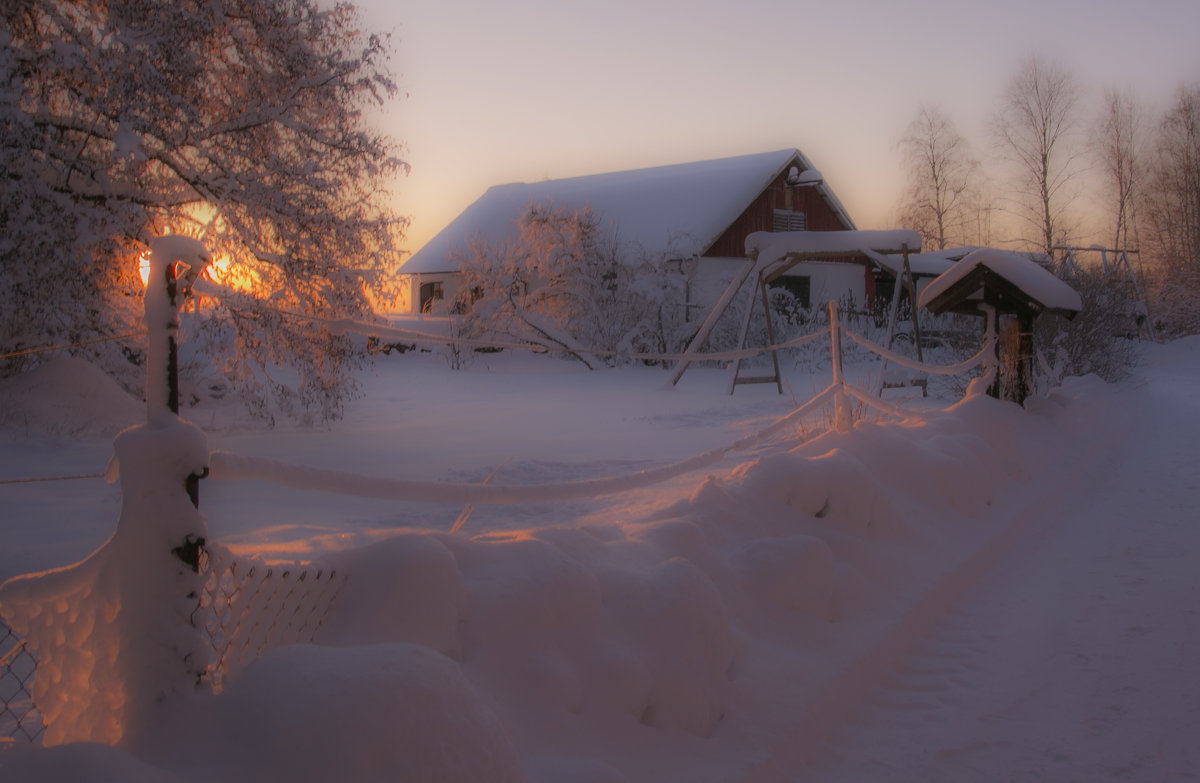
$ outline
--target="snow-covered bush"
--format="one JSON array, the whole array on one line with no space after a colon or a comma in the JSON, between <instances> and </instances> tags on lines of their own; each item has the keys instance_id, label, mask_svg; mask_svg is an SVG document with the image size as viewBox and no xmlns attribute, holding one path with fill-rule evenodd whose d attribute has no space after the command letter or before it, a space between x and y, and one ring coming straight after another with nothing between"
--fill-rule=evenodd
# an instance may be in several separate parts
<instances>
[{"instance_id":1,"label":"snow-covered bush","mask_svg":"<svg viewBox=\"0 0 1200 783\"><path fill-rule=\"evenodd\" d=\"M683 303L686 278L679 266L664 259L652 259L604 234L598 217L588 209L575 211L533 203L519 219L519 236L498 246L474 241L456 258L463 275L459 294L450 307L452 314L460 315L463 331L474 337L501 337L549 345L565 351L591 367L599 363L614 365L621 361L620 354L673 352L681 348L685 337Z\"/></svg>"},{"instance_id":2,"label":"snow-covered bush","mask_svg":"<svg viewBox=\"0 0 1200 783\"><path fill-rule=\"evenodd\" d=\"M1040 367L1043 384L1056 385L1063 377L1094 374L1108 381L1118 380L1127 375L1137 358L1137 302L1122 285L1097 269L1081 269L1077 267L1067 276L1067 281L1081 296L1083 310L1069 321L1055 315L1043 315L1036 320L1034 330L1034 345L1044 358L1046 366Z\"/></svg>"}]
</instances>

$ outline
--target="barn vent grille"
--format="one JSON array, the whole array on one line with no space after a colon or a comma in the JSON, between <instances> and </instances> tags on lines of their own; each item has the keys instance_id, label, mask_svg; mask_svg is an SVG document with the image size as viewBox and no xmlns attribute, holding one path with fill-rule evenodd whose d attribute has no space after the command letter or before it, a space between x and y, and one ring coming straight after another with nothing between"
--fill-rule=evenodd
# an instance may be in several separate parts
<instances>
[{"instance_id":1,"label":"barn vent grille","mask_svg":"<svg viewBox=\"0 0 1200 783\"><path fill-rule=\"evenodd\" d=\"M772 232L807 231L806 218L806 213L797 211L776 209L773 212Z\"/></svg>"}]
</instances>

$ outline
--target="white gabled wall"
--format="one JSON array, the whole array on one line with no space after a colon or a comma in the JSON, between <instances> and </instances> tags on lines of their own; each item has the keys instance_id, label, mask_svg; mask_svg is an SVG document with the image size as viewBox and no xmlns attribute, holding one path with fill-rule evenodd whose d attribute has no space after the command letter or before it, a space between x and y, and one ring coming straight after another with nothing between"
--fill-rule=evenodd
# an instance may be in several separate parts
<instances>
[{"instance_id":1,"label":"white gabled wall","mask_svg":"<svg viewBox=\"0 0 1200 783\"><path fill-rule=\"evenodd\" d=\"M805 261L788 271L787 276L807 276L810 280L810 309L823 308L830 301L853 301L856 308L864 307L867 300L865 270L861 264L829 261ZM736 272L748 261L744 258L706 258L687 261L691 284L688 303L692 321L702 321L720 297ZM739 297L745 297L744 291L739 293Z\"/></svg>"},{"instance_id":2,"label":"white gabled wall","mask_svg":"<svg viewBox=\"0 0 1200 783\"><path fill-rule=\"evenodd\" d=\"M810 280L810 308L823 308L830 300L851 301L859 308L865 306L867 299L864 267L858 264L824 261L807 261L797 265L787 272L787 276L807 276ZM706 317L735 274L746 262L746 258L702 257L681 261L688 278L687 300L682 303L688 308L688 321L698 323ZM460 287L460 275L455 272L406 275L402 294L397 300L392 314L420 316L420 293L422 285L435 282L442 283L445 306L425 315L445 316L448 303L454 300Z\"/></svg>"},{"instance_id":3,"label":"white gabled wall","mask_svg":"<svg viewBox=\"0 0 1200 783\"><path fill-rule=\"evenodd\" d=\"M445 308L457 295L460 285L460 274L456 272L445 272L441 273L428 273L403 275L402 293L395 303L392 314L421 316L421 286L432 283L441 283L444 307L434 309L433 315L445 315Z\"/></svg>"},{"instance_id":4,"label":"white gabled wall","mask_svg":"<svg viewBox=\"0 0 1200 783\"><path fill-rule=\"evenodd\" d=\"M823 261L807 261L796 265L786 274L793 276L806 276L810 278L810 309L823 308L830 301L853 302L854 307L862 309L867 303L865 270L862 265L851 263Z\"/></svg>"}]
</instances>

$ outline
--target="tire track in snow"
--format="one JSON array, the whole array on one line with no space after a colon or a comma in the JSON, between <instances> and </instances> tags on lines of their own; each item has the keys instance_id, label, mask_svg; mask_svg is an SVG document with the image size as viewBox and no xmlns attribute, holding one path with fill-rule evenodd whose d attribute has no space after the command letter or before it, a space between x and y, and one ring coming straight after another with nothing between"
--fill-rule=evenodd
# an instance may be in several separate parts
<instances>
[{"instance_id":1,"label":"tire track in snow","mask_svg":"<svg viewBox=\"0 0 1200 783\"><path fill-rule=\"evenodd\" d=\"M985 578L950 609L844 731L842 740L817 756L803 778L831 783L839 781L955 781L1200 781L1200 667L1195 652L1200 644L1200 588L1195 574L1200 555L1200 489L1196 467L1200 454L1200 420L1194 379L1174 379L1136 396L1142 409L1149 412L1126 449L1089 462L1089 475L1028 521L1037 528Z\"/></svg>"}]
</instances>

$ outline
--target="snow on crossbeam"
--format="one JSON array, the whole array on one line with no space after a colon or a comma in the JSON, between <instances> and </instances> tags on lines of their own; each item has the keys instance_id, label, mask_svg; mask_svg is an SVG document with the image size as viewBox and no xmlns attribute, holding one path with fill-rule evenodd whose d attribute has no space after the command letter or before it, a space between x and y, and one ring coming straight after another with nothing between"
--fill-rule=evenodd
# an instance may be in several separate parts
<instances>
[{"instance_id":1,"label":"snow on crossbeam","mask_svg":"<svg viewBox=\"0 0 1200 783\"><path fill-rule=\"evenodd\" d=\"M746 254L757 258L759 265L769 264L789 256L840 255L852 255L870 252L889 254L920 251L923 242L917 232L909 230L867 230L863 231L837 231L755 232L748 235L745 242Z\"/></svg>"}]
</instances>

